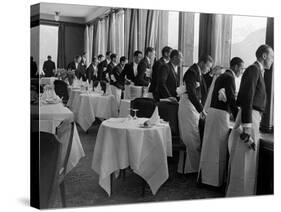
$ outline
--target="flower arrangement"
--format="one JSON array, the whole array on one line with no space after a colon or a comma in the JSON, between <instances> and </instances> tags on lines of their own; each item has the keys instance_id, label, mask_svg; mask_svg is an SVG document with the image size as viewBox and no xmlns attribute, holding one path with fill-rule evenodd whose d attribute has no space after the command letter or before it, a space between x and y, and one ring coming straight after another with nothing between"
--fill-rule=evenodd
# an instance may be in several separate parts
<instances>
[{"instance_id":1,"label":"flower arrangement","mask_svg":"<svg viewBox=\"0 0 281 212\"><path fill-rule=\"evenodd\" d=\"M69 69L68 70L64 69L57 69L57 70L56 74L59 79L66 81L68 81L69 85L72 85L73 83L74 77L75 79L75 75L74 71L73 71Z\"/></svg>"}]
</instances>

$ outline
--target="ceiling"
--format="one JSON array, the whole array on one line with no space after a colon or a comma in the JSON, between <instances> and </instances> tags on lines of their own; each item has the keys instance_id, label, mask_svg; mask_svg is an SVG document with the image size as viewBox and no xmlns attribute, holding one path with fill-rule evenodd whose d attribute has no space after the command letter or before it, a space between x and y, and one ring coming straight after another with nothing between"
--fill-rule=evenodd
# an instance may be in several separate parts
<instances>
[{"instance_id":1,"label":"ceiling","mask_svg":"<svg viewBox=\"0 0 281 212\"><path fill-rule=\"evenodd\" d=\"M68 17L81 18L85 19L85 22L88 22L101 15L110 8L109 7L93 6L82 5L72 4L67 4L47 3L40 3L40 14L50 15L54 15L56 11L60 13L60 16ZM31 7L31 16L36 14L37 13L38 15L38 11L37 7L33 7L32 9Z\"/></svg>"}]
</instances>

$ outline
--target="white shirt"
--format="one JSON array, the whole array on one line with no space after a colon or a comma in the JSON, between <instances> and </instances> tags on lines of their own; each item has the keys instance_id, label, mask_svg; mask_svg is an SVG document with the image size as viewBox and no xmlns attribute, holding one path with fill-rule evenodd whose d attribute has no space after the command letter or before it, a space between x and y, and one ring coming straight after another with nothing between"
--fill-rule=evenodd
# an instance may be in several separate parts
<instances>
[{"instance_id":1,"label":"white shirt","mask_svg":"<svg viewBox=\"0 0 281 212\"><path fill-rule=\"evenodd\" d=\"M172 63L171 63L174 69L174 71L177 75L177 70L178 66L176 66Z\"/></svg>"},{"instance_id":2,"label":"white shirt","mask_svg":"<svg viewBox=\"0 0 281 212\"><path fill-rule=\"evenodd\" d=\"M137 71L138 63L137 65L134 61L133 63L133 67L134 75L135 76L137 75Z\"/></svg>"},{"instance_id":3,"label":"white shirt","mask_svg":"<svg viewBox=\"0 0 281 212\"><path fill-rule=\"evenodd\" d=\"M78 67L78 63L76 61L75 66L77 70Z\"/></svg>"}]
</instances>

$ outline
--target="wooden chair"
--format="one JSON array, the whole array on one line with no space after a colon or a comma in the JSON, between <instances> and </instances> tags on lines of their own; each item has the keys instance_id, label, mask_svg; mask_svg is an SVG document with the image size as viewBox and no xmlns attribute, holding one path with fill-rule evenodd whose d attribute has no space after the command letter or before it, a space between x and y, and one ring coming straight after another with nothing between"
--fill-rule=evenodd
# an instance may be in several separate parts
<instances>
[{"instance_id":1,"label":"wooden chair","mask_svg":"<svg viewBox=\"0 0 281 212\"><path fill-rule=\"evenodd\" d=\"M64 104L67 104L67 102L69 98L68 92L68 88L67 83L61 80L55 80L54 82L54 86L55 92L60 98L64 98L62 100Z\"/></svg>"},{"instance_id":2,"label":"wooden chair","mask_svg":"<svg viewBox=\"0 0 281 212\"><path fill-rule=\"evenodd\" d=\"M185 162L186 156L186 147L182 140L181 139L179 134L178 117L178 110L179 106L177 102L166 102L162 101L158 102L158 108L160 117L165 121L169 122L170 128L171 128L172 140L172 147L173 151L179 151L177 152L184 151L184 158L182 170L183 168L183 174L184 172Z\"/></svg>"}]
</instances>

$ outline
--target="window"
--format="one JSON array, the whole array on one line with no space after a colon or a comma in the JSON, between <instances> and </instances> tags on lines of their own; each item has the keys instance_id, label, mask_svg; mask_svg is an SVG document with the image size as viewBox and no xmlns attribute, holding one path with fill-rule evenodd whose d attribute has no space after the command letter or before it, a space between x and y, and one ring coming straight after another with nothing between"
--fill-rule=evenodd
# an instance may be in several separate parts
<instances>
[{"instance_id":1,"label":"window","mask_svg":"<svg viewBox=\"0 0 281 212\"><path fill-rule=\"evenodd\" d=\"M255 53L257 49L260 45L265 43L266 29L266 25L267 21L266 17L260 17L240 16L233 16L232 31L232 39L231 54L231 58L235 57L239 57L244 60L246 67L252 64L256 60ZM238 92L240 86L241 76L236 82L236 88Z\"/></svg>"},{"instance_id":2,"label":"window","mask_svg":"<svg viewBox=\"0 0 281 212\"><path fill-rule=\"evenodd\" d=\"M168 45L174 49L178 49L178 42L179 24L179 12L175 11L169 11L168 20Z\"/></svg>"},{"instance_id":3,"label":"window","mask_svg":"<svg viewBox=\"0 0 281 212\"><path fill-rule=\"evenodd\" d=\"M52 57L52 61L55 62L55 63L57 67L57 62L58 42L58 26L42 25L40 25L40 29L39 46L39 71L41 72L43 67L43 63L47 60L47 56L50 55Z\"/></svg>"}]
</instances>

